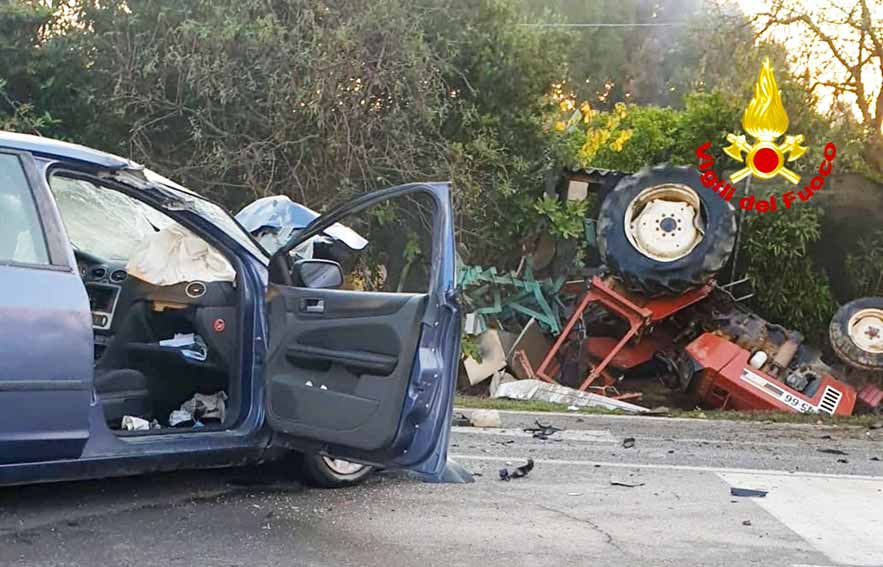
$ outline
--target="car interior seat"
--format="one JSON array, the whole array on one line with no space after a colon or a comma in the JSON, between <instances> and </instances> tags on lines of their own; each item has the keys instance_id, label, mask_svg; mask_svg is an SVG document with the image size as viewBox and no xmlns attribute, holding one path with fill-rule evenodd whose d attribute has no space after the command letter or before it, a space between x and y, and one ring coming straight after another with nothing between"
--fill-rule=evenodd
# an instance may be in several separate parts
<instances>
[{"instance_id":1,"label":"car interior seat","mask_svg":"<svg viewBox=\"0 0 883 567\"><path fill-rule=\"evenodd\" d=\"M147 378L143 373L135 369L121 368L102 371L96 371L94 382L96 392L104 411L106 421L113 426L118 426L124 416L129 415L150 420L153 416Z\"/></svg>"},{"instance_id":2,"label":"car interior seat","mask_svg":"<svg viewBox=\"0 0 883 567\"><path fill-rule=\"evenodd\" d=\"M148 378L140 369L132 368L128 358L127 343L133 340L133 327L138 328L138 319L143 317L144 305L138 305L134 309L132 321L127 317L118 333L108 342L107 347L95 366L94 383L97 396L103 407L106 421L113 427L118 427L124 414L150 420L154 415L152 397Z\"/></svg>"}]
</instances>

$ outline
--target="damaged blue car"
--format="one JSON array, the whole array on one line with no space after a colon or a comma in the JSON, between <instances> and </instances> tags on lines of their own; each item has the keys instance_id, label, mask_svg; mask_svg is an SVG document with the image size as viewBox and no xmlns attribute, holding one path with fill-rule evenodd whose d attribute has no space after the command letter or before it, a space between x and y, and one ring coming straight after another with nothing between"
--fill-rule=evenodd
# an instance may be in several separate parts
<instances>
[{"instance_id":1,"label":"damaged blue car","mask_svg":"<svg viewBox=\"0 0 883 567\"><path fill-rule=\"evenodd\" d=\"M231 466L262 462L295 452L302 454L305 471L316 484L335 487L360 481L374 467L411 469L431 479L444 473L459 349L459 309L456 301L451 197L448 183L416 183L361 195L321 216L282 197L258 200L240 213L238 222L217 204L129 160L74 144L0 131L0 429L0 485L118 476L177 469Z\"/></svg>"}]
</instances>

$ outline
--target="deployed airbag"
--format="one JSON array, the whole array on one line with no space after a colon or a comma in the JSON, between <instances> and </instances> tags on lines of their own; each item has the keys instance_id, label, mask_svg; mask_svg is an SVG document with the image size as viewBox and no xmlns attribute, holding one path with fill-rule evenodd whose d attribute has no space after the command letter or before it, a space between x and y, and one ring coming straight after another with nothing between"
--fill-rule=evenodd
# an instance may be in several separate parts
<instances>
[{"instance_id":1,"label":"deployed airbag","mask_svg":"<svg viewBox=\"0 0 883 567\"><path fill-rule=\"evenodd\" d=\"M152 284L162 286L197 280L205 282L225 281L234 282L237 274L227 259L205 241L179 225L172 225L147 236L130 257L126 270L130 275Z\"/></svg>"}]
</instances>

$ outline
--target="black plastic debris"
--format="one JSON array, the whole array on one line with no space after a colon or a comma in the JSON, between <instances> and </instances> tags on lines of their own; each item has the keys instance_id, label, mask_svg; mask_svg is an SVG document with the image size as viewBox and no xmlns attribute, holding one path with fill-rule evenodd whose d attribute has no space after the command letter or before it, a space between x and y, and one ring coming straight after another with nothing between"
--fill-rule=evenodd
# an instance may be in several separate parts
<instances>
[{"instance_id":1,"label":"black plastic debris","mask_svg":"<svg viewBox=\"0 0 883 567\"><path fill-rule=\"evenodd\" d=\"M538 419L535 422L536 427L528 428L523 429L526 432L531 432L534 438L545 440L547 439L555 433L559 431L563 431L563 429L554 426L550 424L542 424Z\"/></svg>"},{"instance_id":2,"label":"black plastic debris","mask_svg":"<svg viewBox=\"0 0 883 567\"><path fill-rule=\"evenodd\" d=\"M629 488L633 488L643 486L646 484L643 482L639 482L619 481L613 480L609 482L611 486L617 486Z\"/></svg>"},{"instance_id":3,"label":"black plastic debris","mask_svg":"<svg viewBox=\"0 0 883 567\"><path fill-rule=\"evenodd\" d=\"M837 449L823 448L819 448L821 449L817 449L818 452L823 453L835 455L848 455L848 453L844 451Z\"/></svg>"},{"instance_id":4,"label":"black plastic debris","mask_svg":"<svg viewBox=\"0 0 883 567\"><path fill-rule=\"evenodd\" d=\"M760 498L765 497L769 491L752 489L743 488L731 487L730 494L731 492L731 496L738 497L756 497Z\"/></svg>"},{"instance_id":5,"label":"black plastic debris","mask_svg":"<svg viewBox=\"0 0 883 567\"><path fill-rule=\"evenodd\" d=\"M628 437L623 440L622 445L623 448L628 449L633 448L635 445L635 441L636 441L634 437Z\"/></svg>"},{"instance_id":6,"label":"black plastic debris","mask_svg":"<svg viewBox=\"0 0 883 567\"><path fill-rule=\"evenodd\" d=\"M467 427L471 427L472 423L470 419L466 416L462 414L458 414L453 417L452 424L454 426Z\"/></svg>"},{"instance_id":7,"label":"black plastic debris","mask_svg":"<svg viewBox=\"0 0 883 567\"><path fill-rule=\"evenodd\" d=\"M848 460L844 458L840 458L842 459L837 459L837 463L844 464L848 464Z\"/></svg>"},{"instance_id":8,"label":"black plastic debris","mask_svg":"<svg viewBox=\"0 0 883 567\"><path fill-rule=\"evenodd\" d=\"M528 458L526 464L515 468L511 470L507 468L503 468L499 470L499 474L500 480L505 481L516 478L521 478L527 476L534 467L534 462L532 458Z\"/></svg>"},{"instance_id":9,"label":"black plastic debris","mask_svg":"<svg viewBox=\"0 0 883 567\"><path fill-rule=\"evenodd\" d=\"M875 456L870 458L870 461L881 461L881 459L879 457Z\"/></svg>"},{"instance_id":10,"label":"black plastic debris","mask_svg":"<svg viewBox=\"0 0 883 567\"><path fill-rule=\"evenodd\" d=\"M752 524L751 520L744 520L742 523L743 526L751 526Z\"/></svg>"}]
</instances>

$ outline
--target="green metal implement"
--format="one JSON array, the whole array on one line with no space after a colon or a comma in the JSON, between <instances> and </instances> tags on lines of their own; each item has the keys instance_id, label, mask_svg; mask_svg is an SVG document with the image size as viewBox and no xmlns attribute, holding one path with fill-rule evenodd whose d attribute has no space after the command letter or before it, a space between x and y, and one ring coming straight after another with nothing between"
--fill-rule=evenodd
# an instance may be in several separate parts
<instances>
[{"instance_id":1,"label":"green metal implement","mask_svg":"<svg viewBox=\"0 0 883 567\"><path fill-rule=\"evenodd\" d=\"M470 307L470 311L483 315L492 315L502 320L516 318L521 315L527 318L534 318L555 335L560 334L562 306L557 296L566 279L562 276L556 279L535 280L529 265L522 276L518 278L514 272L499 274L494 266L486 269L479 266L464 266L458 270L457 283Z\"/></svg>"}]
</instances>

